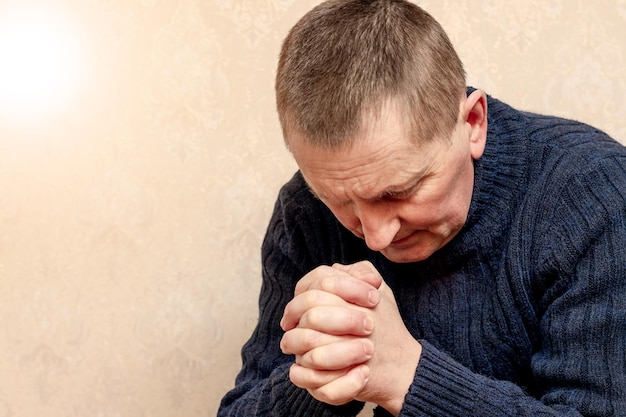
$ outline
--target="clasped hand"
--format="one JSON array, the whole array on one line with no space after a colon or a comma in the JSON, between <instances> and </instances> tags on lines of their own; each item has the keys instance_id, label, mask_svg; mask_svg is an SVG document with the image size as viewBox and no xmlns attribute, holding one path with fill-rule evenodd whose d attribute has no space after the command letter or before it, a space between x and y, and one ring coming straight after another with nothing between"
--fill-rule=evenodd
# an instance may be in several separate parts
<instances>
[{"instance_id":1,"label":"clasped hand","mask_svg":"<svg viewBox=\"0 0 626 417\"><path fill-rule=\"evenodd\" d=\"M352 400L368 401L381 405L395 415L399 412L414 375L421 352L421 345L413 338L404 325L391 290L371 263L365 261L350 265L320 266L304 276L297 284L293 300L286 306L280 327L286 332L280 342L283 353L295 355L295 361L290 370L290 379L295 385L308 390L311 395L321 401L334 405L344 404Z\"/></svg>"}]
</instances>

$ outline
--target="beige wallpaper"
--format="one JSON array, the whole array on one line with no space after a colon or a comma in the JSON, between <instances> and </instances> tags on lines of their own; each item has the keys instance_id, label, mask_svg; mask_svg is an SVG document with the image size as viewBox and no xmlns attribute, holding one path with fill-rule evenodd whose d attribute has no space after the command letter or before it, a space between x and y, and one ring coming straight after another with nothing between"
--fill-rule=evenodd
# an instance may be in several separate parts
<instances>
[{"instance_id":1,"label":"beige wallpaper","mask_svg":"<svg viewBox=\"0 0 626 417\"><path fill-rule=\"evenodd\" d=\"M280 43L290 26L318 0L42 0L0 3L0 28L11 4L27 5L33 13L41 7L61 18L76 44L77 72L51 106L38 106L36 95L20 108L5 99L0 110L0 417L181 417L212 416L239 368L239 351L256 321L256 295L260 284L259 246L278 188L295 169L282 144L273 103L273 73ZM471 83L520 107L576 118L595 124L626 143L626 0L518 0L430 0L421 2L447 29L466 65ZM19 72L0 80L5 89L15 86ZM39 63L32 67L49 74L53 64Z\"/></svg>"}]
</instances>

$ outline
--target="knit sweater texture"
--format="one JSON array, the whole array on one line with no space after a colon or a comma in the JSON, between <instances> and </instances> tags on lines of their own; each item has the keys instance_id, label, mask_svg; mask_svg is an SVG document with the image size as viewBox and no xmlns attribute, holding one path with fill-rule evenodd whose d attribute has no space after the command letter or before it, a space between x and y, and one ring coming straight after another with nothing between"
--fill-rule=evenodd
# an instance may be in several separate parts
<instances>
[{"instance_id":1,"label":"knit sweater texture","mask_svg":"<svg viewBox=\"0 0 626 417\"><path fill-rule=\"evenodd\" d=\"M320 201L313 197L299 172L280 191L262 248L263 275L258 324L242 351L243 366L232 390L223 398L217 417L249 417L253 416L312 417L355 416L364 404L355 401L340 407L324 404L290 382L288 372L294 358L281 352L278 345L283 334L279 324L285 305L292 299L297 281L313 268L338 262L347 264L366 259L374 264L393 291L406 326L424 348L400 416L626 416L626 148L596 129L578 122L519 111L488 96L488 134L484 155L475 162L475 182L467 224L451 242L424 261L400 265L367 248L364 242L346 230ZM389 416L388 412L378 406L374 416Z\"/></svg>"}]
</instances>

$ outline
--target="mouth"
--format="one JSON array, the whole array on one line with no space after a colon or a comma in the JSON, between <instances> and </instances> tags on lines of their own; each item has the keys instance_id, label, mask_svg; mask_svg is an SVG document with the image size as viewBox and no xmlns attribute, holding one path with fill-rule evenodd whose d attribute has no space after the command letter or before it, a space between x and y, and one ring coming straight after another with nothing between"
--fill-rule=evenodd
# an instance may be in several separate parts
<instances>
[{"instance_id":1,"label":"mouth","mask_svg":"<svg viewBox=\"0 0 626 417\"><path fill-rule=\"evenodd\" d=\"M416 232L413 232L403 237L395 239L390 243L389 247L396 249L400 249L411 245L414 243Z\"/></svg>"},{"instance_id":2,"label":"mouth","mask_svg":"<svg viewBox=\"0 0 626 417\"><path fill-rule=\"evenodd\" d=\"M402 250L415 245L417 239L415 235L418 235L420 231L414 231L410 233L399 238L395 238L387 247L387 249ZM352 230L352 233L356 236L364 240L365 240L364 234L357 230Z\"/></svg>"}]
</instances>

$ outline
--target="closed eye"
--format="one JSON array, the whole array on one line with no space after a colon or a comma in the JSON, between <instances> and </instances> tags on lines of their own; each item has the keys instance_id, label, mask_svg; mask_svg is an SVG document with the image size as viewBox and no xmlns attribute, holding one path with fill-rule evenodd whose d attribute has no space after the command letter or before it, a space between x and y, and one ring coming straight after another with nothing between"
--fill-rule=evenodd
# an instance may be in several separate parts
<instances>
[{"instance_id":1,"label":"closed eye","mask_svg":"<svg viewBox=\"0 0 626 417\"><path fill-rule=\"evenodd\" d=\"M387 191L376 197L371 202L393 201L397 201L406 199L411 197L414 193L416 187L412 187L406 190L396 191Z\"/></svg>"}]
</instances>

